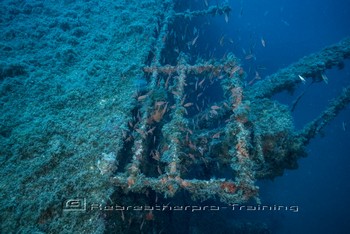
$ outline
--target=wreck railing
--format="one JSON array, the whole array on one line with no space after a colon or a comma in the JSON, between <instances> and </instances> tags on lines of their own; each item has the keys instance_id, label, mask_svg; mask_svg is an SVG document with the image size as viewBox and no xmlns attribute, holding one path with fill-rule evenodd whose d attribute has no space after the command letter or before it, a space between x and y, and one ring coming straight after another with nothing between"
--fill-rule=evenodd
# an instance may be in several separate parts
<instances>
[{"instance_id":1,"label":"wreck railing","mask_svg":"<svg viewBox=\"0 0 350 234\"><path fill-rule=\"evenodd\" d=\"M174 101L173 109L168 123L164 124L162 128L163 136L167 146L158 160L166 164L165 173L161 173L157 178L147 177L142 173L134 173L133 164L139 165L139 160L135 163L131 164L132 179L125 174L119 174L113 178L113 182L118 185L129 191L141 191L149 188L162 193L167 197L173 196L180 188L189 192L194 199L200 199L219 198L220 200L229 204L234 203L243 203L253 198L257 199L258 188L254 184L255 181L253 167L254 164L249 155L248 143L249 131L245 128L243 116L238 112L233 115L234 120L221 135L224 137L225 133L227 138L225 142L231 140L237 143L231 147L230 153L232 174L236 175L228 179L224 178L207 180L199 179L184 179L180 171L184 171L181 164L182 157L189 157L183 147L196 148L191 151L195 158L205 158L206 152L204 152L191 143L191 139L195 138L196 133L188 129L188 120L184 117L186 113L185 92L185 87L188 80L187 75L193 73L204 78L209 79L208 74L214 74L218 76L225 75L230 82L222 82L222 86L230 93L231 106L233 110L239 110L244 108L242 82L239 73L239 67L236 59L232 56L222 63L212 64L206 64L188 65L184 59L181 57L177 66L155 66L145 67L145 72L155 75L155 70L160 74L166 75L167 79L172 78L173 84L171 91ZM135 141L134 159L140 159L141 145L139 141ZM188 132L192 132L193 136L188 136ZM138 151L136 147L140 147Z\"/></svg>"},{"instance_id":2,"label":"wreck railing","mask_svg":"<svg viewBox=\"0 0 350 234\"><path fill-rule=\"evenodd\" d=\"M300 76L320 80L324 71L334 66L343 66L343 60L350 57L350 39L346 39L319 52L305 57L296 63L247 88L244 84L244 72L236 58L231 54L219 61L198 62L190 65L184 54L180 52L176 65L161 64L162 56L170 24L175 17L183 17L187 19L203 15L223 15L227 18L231 8L225 6L210 7L206 10L200 11L175 13L171 4L168 12L164 15L155 46L151 64L144 67L144 73L149 77L148 91L138 96L140 118L132 124L133 144L130 159L123 172L119 172L111 179L114 185L121 187L126 191L144 193L148 188L171 198L180 190L187 191L193 199L205 199L216 198L227 204L244 203L252 199L259 202L258 188L255 184L257 179L278 176L285 168L294 168L298 158L305 153L304 149L310 140L350 102L350 87L346 88L343 92L324 112L297 134L292 127L290 113L286 107L268 99L273 95L282 91L293 89L301 82ZM189 115L187 109L197 104L185 101L203 82L211 82L218 81L224 94L224 100L220 103L200 110L197 105L198 114ZM204 168L214 172L213 165L225 171L225 176L209 174L210 178L189 171ZM276 124L275 128L267 128L268 124Z\"/></svg>"}]
</instances>

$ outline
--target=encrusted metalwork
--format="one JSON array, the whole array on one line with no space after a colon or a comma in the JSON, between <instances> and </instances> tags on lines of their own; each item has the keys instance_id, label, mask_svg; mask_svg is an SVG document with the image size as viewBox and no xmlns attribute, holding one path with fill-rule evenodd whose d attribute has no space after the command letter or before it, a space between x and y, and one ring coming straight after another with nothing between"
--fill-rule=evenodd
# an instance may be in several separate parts
<instances>
[{"instance_id":1,"label":"encrusted metalwork","mask_svg":"<svg viewBox=\"0 0 350 234\"><path fill-rule=\"evenodd\" d=\"M172 198L180 189L186 191L195 199L218 199L227 204L247 202L253 200L259 203L258 188L255 183L257 179L274 177L283 173L285 168L295 168L299 157L305 154L304 148L313 137L341 110L349 103L350 93L348 87L321 116L313 121L300 132L294 130L290 110L285 106L275 101L269 100L271 96L284 90L293 89L306 78L312 78L316 81L321 81L325 70L335 66L342 66L344 60L350 56L350 40L346 39L317 53L304 58L292 65L251 86L245 86L245 71L241 68L239 60L230 54L220 61L202 61L191 64L185 53L179 52L176 65L161 64L163 51L172 19L180 16L189 18L205 14L224 14L226 18L230 10L226 7L220 8L213 7L204 12L191 12L175 13L171 11L165 17L156 44L151 64L144 67L143 71L148 78L148 89L142 92L136 97L138 102L135 121L130 123L132 143L132 155L122 157L130 157L130 162L112 178L112 182L126 191L144 193L148 188ZM204 103L203 90L214 83L219 83L222 91L222 102Z\"/></svg>"}]
</instances>

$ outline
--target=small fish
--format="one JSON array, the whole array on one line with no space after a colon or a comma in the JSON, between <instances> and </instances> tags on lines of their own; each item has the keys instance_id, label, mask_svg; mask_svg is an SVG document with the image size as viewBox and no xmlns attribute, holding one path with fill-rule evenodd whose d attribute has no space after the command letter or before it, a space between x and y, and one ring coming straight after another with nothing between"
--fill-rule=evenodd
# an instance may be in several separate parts
<instances>
[{"instance_id":1,"label":"small fish","mask_svg":"<svg viewBox=\"0 0 350 234\"><path fill-rule=\"evenodd\" d=\"M169 84L169 80L171 76L170 73L166 80L165 85L165 89L167 89Z\"/></svg>"},{"instance_id":2,"label":"small fish","mask_svg":"<svg viewBox=\"0 0 350 234\"><path fill-rule=\"evenodd\" d=\"M231 109L230 108L226 102L223 102L223 104L227 109Z\"/></svg>"},{"instance_id":3,"label":"small fish","mask_svg":"<svg viewBox=\"0 0 350 234\"><path fill-rule=\"evenodd\" d=\"M324 74L322 72L321 76L322 80L327 84L328 84L328 77Z\"/></svg>"},{"instance_id":4,"label":"small fish","mask_svg":"<svg viewBox=\"0 0 350 234\"><path fill-rule=\"evenodd\" d=\"M261 43L263 47L266 47L266 43L264 39L265 38L261 38Z\"/></svg>"},{"instance_id":5,"label":"small fish","mask_svg":"<svg viewBox=\"0 0 350 234\"><path fill-rule=\"evenodd\" d=\"M222 107L216 106L218 105L215 105L211 106L212 111L213 110L217 110L221 108Z\"/></svg>"},{"instance_id":6,"label":"small fish","mask_svg":"<svg viewBox=\"0 0 350 234\"><path fill-rule=\"evenodd\" d=\"M192 154L190 153L188 154L189 158L191 158L194 162L195 160L195 156Z\"/></svg>"},{"instance_id":7,"label":"small fish","mask_svg":"<svg viewBox=\"0 0 350 234\"><path fill-rule=\"evenodd\" d=\"M218 115L218 112L217 111L212 109L211 111L210 109L210 113L214 116L214 115Z\"/></svg>"},{"instance_id":8,"label":"small fish","mask_svg":"<svg viewBox=\"0 0 350 234\"><path fill-rule=\"evenodd\" d=\"M303 84L307 83L306 82L306 80L300 75L298 75Z\"/></svg>"},{"instance_id":9,"label":"small fish","mask_svg":"<svg viewBox=\"0 0 350 234\"><path fill-rule=\"evenodd\" d=\"M224 45L224 41L225 35L223 35L219 41L220 46L223 46Z\"/></svg>"},{"instance_id":10,"label":"small fish","mask_svg":"<svg viewBox=\"0 0 350 234\"><path fill-rule=\"evenodd\" d=\"M263 65L259 65L258 64L257 69L262 70L267 70L267 68Z\"/></svg>"},{"instance_id":11,"label":"small fish","mask_svg":"<svg viewBox=\"0 0 350 234\"><path fill-rule=\"evenodd\" d=\"M157 169L158 172L161 176L163 174L161 168L160 170L160 166L158 164Z\"/></svg>"},{"instance_id":12,"label":"small fish","mask_svg":"<svg viewBox=\"0 0 350 234\"><path fill-rule=\"evenodd\" d=\"M174 143L179 144L180 142L180 140L176 138L173 138L171 139Z\"/></svg>"},{"instance_id":13,"label":"small fish","mask_svg":"<svg viewBox=\"0 0 350 234\"><path fill-rule=\"evenodd\" d=\"M197 84L201 87L202 87L203 82L204 84L205 79L204 79Z\"/></svg>"},{"instance_id":14,"label":"small fish","mask_svg":"<svg viewBox=\"0 0 350 234\"><path fill-rule=\"evenodd\" d=\"M155 106L161 106L165 104L167 102L163 101L157 101L155 104Z\"/></svg>"},{"instance_id":15,"label":"small fish","mask_svg":"<svg viewBox=\"0 0 350 234\"><path fill-rule=\"evenodd\" d=\"M189 144L190 149L195 150L197 150L197 147L189 140L188 146Z\"/></svg>"},{"instance_id":16,"label":"small fish","mask_svg":"<svg viewBox=\"0 0 350 234\"><path fill-rule=\"evenodd\" d=\"M258 72L256 70L255 72L255 79L261 79L261 78Z\"/></svg>"},{"instance_id":17,"label":"small fish","mask_svg":"<svg viewBox=\"0 0 350 234\"><path fill-rule=\"evenodd\" d=\"M343 131L346 131L346 123L344 122L342 122L342 127Z\"/></svg>"},{"instance_id":18,"label":"small fish","mask_svg":"<svg viewBox=\"0 0 350 234\"><path fill-rule=\"evenodd\" d=\"M235 73L241 69L241 67L237 66L235 66L230 72L230 77L232 77Z\"/></svg>"},{"instance_id":19,"label":"small fish","mask_svg":"<svg viewBox=\"0 0 350 234\"><path fill-rule=\"evenodd\" d=\"M180 96L179 92L173 91L171 93L176 96Z\"/></svg>"},{"instance_id":20,"label":"small fish","mask_svg":"<svg viewBox=\"0 0 350 234\"><path fill-rule=\"evenodd\" d=\"M137 99L138 101L142 101L147 98L148 94L144 94L146 95L139 96Z\"/></svg>"},{"instance_id":21,"label":"small fish","mask_svg":"<svg viewBox=\"0 0 350 234\"><path fill-rule=\"evenodd\" d=\"M168 103L167 101L161 113L162 117L166 112L168 107Z\"/></svg>"},{"instance_id":22,"label":"small fish","mask_svg":"<svg viewBox=\"0 0 350 234\"><path fill-rule=\"evenodd\" d=\"M133 140L133 136L131 134L129 137L125 139L125 142L129 142Z\"/></svg>"},{"instance_id":23,"label":"small fish","mask_svg":"<svg viewBox=\"0 0 350 234\"><path fill-rule=\"evenodd\" d=\"M291 26L290 25L287 21L283 20L280 21L287 26Z\"/></svg>"},{"instance_id":24,"label":"small fish","mask_svg":"<svg viewBox=\"0 0 350 234\"><path fill-rule=\"evenodd\" d=\"M198 40L199 34L193 39L193 40L191 44L193 45L191 46L195 45L196 41Z\"/></svg>"},{"instance_id":25,"label":"small fish","mask_svg":"<svg viewBox=\"0 0 350 234\"><path fill-rule=\"evenodd\" d=\"M182 99L181 100L181 104L182 106L185 102L186 96L188 95L184 95Z\"/></svg>"},{"instance_id":26,"label":"small fish","mask_svg":"<svg viewBox=\"0 0 350 234\"><path fill-rule=\"evenodd\" d=\"M256 70L255 72L255 76L248 84L248 85L252 85L255 81L261 79L261 78L258 72Z\"/></svg>"},{"instance_id":27,"label":"small fish","mask_svg":"<svg viewBox=\"0 0 350 234\"><path fill-rule=\"evenodd\" d=\"M193 105L193 103L189 102L191 103L187 103L182 106L186 107L189 107Z\"/></svg>"},{"instance_id":28,"label":"small fish","mask_svg":"<svg viewBox=\"0 0 350 234\"><path fill-rule=\"evenodd\" d=\"M257 79L253 78L252 80L248 82L248 85L252 85L255 81Z\"/></svg>"},{"instance_id":29,"label":"small fish","mask_svg":"<svg viewBox=\"0 0 350 234\"><path fill-rule=\"evenodd\" d=\"M151 155L153 159L157 161L161 160L160 159L160 155L158 151L156 150L152 150L150 154L150 157Z\"/></svg>"},{"instance_id":30,"label":"small fish","mask_svg":"<svg viewBox=\"0 0 350 234\"><path fill-rule=\"evenodd\" d=\"M154 127L152 128L146 132L146 135L151 134L152 135L156 127Z\"/></svg>"},{"instance_id":31,"label":"small fish","mask_svg":"<svg viewBox=\"0 0 350 234\"><path fill-rule=\"evenodd\" d=\"M216 139L220 138L220 132L217 133L212 136L212 139Z\"/></svg>"},{"instance_id":32,"label":"small fish","mask_svg":"<svg viewBox=\"0 0 350 234\"><path fill-rule=\"evenodd\" d=\"M144 131L140 129L135 129L137 133L138 132L142 137L143 138L145 139L146 137L146 135Z\"/></svg>"},{"instance_id":33,"label":"small fish","mask_svg":"<svg viewBox=\"0 0 350 234\"><path fill-rule=\"evenodd\" d=\"M245 59L248 60L254 58L254 55L253 54L249 54L245 56Z\"/></svg>"},{"instance_id":34,"label":"small fish","mask_svg":"<svg viewBox=\"0 0 350 234\"><path fill-rule=\"evenodd\" d=\"M139 229L141 231L144 225L145 219L143 219Z\"/></svg>"},{"instance_id":35,"label":"small fish","mask_svg":"<svg viewBox=\"0 0 350 234\"><path fill-rule=\"evenodd\" d=\"M228 20L228 15L225 11L224 13L225 21L227 24L229 19Z\"/></svg>"}]
</instances>

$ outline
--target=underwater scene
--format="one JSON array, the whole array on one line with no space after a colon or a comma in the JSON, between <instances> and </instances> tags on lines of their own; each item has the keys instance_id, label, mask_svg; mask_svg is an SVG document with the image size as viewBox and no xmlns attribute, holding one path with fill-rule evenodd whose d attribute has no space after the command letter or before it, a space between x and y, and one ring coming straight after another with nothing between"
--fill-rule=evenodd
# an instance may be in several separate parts
<instances>
[{"instance_id":1,"label":"underwater scene","mask_svg":"<svg viewBox=\"0 0 350 234\"><path fill-rule=\"evenodd\" d=\"M92 233L97 234L120 233L170 234L177 233L289 234L300 233L350 233L350 147L350 0L279 1L275 0L137 0L0 0L0 233Z\"/></svg>"}]
</instances>

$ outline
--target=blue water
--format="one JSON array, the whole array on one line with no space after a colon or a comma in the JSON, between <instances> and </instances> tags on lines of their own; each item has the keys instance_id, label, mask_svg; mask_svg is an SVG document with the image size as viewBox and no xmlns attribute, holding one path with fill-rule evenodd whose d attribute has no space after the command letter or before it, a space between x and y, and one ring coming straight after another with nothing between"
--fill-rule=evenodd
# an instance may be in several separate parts
<instances>
[{"instance_id":1,"label":"blue water","mask_svg":"<svg viewBox=\"0 0 350 234\"><path fill-rule=\"evenodd\" d=\"M216 23L208 25L210 37L198 39L200 51L205 52L205 44L209 44L216 49L214 57L221 58L226 53L232 51L241 61L245 70L248 74L247 81L253 80L256 70L261 77L265 77L309 54L313 53L346 37L350 37L350 1L346 0L335 1L327 0L292 1L260 0L243 1L230 1L232 11L227 24L222 16L212 20ZM299 160L299 168L295 170L286 170L283 176L270 181L263 181L259 183L261 191L261 199L263 204L287 204L299 206L299 212L295 213L288 212L281 214L254 214L250 216L250 220L263 220L268 223L273 233L349 233L350 227L350 185L349 181L350 163L350 150L348 146L350 137L350 109L348 105L325 129L323 137L319 136L311 141L307 149L308 157ZM295 127L299 129L321 113L332 98L336 97L344 87L350 85L350 62L346 60L346 67L340 71L336 68L325 71L329 81L328 85L323 82L311 85L293 113ZM297 95L304 91L307 85L300 87L295 91L293 96L287 93L278 94L273 98L289 106ZM244 59L250 53L255 56L251 59ZM201 0L196 3L202 5ZM210 57L208 50L206 55ZM195 4L190 7L195 8ZM223 43L219 45L221 39Z\"/></svg>"},{"instance_id":2,"label":"blue water","mask_svg":"<svg viewBox=\"0 0 350 234\"><path fill-rule=\"evenodd\" d=\"M236 47L237 55L241 57L246 69L260 65L265 66L266 70L259 70L261 76L269 75L304 56L317 51L350 35L350 1L345 0L337 1L326 0L294 1L253 0L251 1L235 1L231 3L233 10L229 23L225 24L222 19L217 19L217 24L222 31L239 42ZM324 130L324 137L318 137L312 141L308 147L308 157L300 160L298 170L287 170L283 176L271 181L265 181L261 183L261 196L263 202L289 204L297 204L300 209L298 213L287 213L277 217L273 216L274 229L275 233L348 233L350 228L350 206L349 202L350 188L349 178L350 164L350 150L348 146L350 137L350 111L349 106ZM321 83L311 86L293 114L296 128L300 128L306 123L317 116L325 107L331 98L339 94L342 88L350 84L350 63L348 62L343 70L333 69L326 72L330 80L329 84ZM257 60L245 61L241 48L248 48L256 42L253 52ZM294 99L286 94L281 94L275 98L284 103L289 103ZM266 41L266 48L260 43L261 37ZM343 124L349 127L343 129Z\"/></svg>"}]
</instances>

